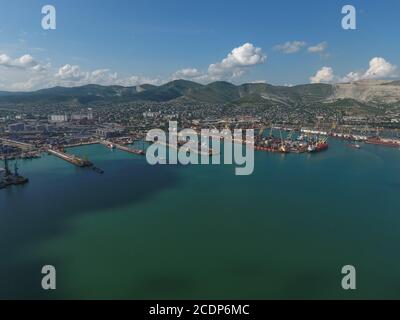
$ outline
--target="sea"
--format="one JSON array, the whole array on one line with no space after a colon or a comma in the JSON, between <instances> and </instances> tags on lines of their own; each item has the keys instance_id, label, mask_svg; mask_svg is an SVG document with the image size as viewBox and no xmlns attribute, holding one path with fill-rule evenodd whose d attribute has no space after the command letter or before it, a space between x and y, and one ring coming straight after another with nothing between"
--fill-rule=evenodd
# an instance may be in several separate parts
<instances>
[{"instance_id":1,"label":"sea","mask_svg":"<svg viewBox=\"0 0 400 320\"><path fill-rule=\"evenodd\" d=\"M72 148L68 152L90 159L104 174L74 166L47 153L40 159L18 161L19 172L31 180L28 184L0 190L0 298L7 299L382 299L400 299L400 149L362 144L360 150L349 148L348 143L331 139L329 151L313 154L277 154L255 152L255 172L248 176L235 176L235 165L176 165L150 166L144 157L96 145ZM48 264L56 268L56 290L43 290L42 285L42 268ZM344 290L342 286L342 267L352 265L356 271L356 290Z\"/></svg>"}]
</instances>

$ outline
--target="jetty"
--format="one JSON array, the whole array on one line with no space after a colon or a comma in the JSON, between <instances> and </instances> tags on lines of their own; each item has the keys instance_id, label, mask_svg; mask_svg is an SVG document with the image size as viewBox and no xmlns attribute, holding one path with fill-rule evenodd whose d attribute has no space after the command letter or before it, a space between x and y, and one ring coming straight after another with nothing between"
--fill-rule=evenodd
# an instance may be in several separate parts
<instances>
[{"instance_id":1,"label":"jetty","mask_svg":"<svg viewBox=\"0 0 400 320\"><path fill-rule=\"evenodd\" d=\"M145 151L143 150L133 148L118 144L114 143L110 141L104 140L100 140L99 143L111 149L116 149L129 153L137 155L145 155Z\"/></svg>"},{"instance_id":2,"label":"jetty","mask_svg":"<svg viewBox=\"0 0 400 320\"><path fill-rule=\"evenodd\" d=\"M0 142L4 143L3 144L19 148L26 151L31 151L37 148L34 145L10 139L0 138Z\"/></svg>"},{"instance_id":3,"label":"jetty","mask_svg":"<svg viewBox=\"0 0 400 320\"><path fill-rule=\"evenodd\" d=\"M48 153L53 155L70 163L79 167L89 167L93 166L93 163L92 163L88 160L80 158L74 155L67 154L61 151L52 149L47 149Z\"/></svg>"},{"instance_id":4,"label":"jetty","mask_svg":"<svg viewBox=\"0 0 400 320\"><path fill-rule=\"evenodd\" d=\"M191 151L201 156L211 156L218 155L219 153L210 148L209 148L208 152L201 149L203 148L199 145L199 149L195 148L190 148L190 147L178 144L178 145L171 144L167 142L160 141L156 141L155 143L174 149L178 151L182 148L186 148L186 151Z\"/></svg>"}]
</instances>

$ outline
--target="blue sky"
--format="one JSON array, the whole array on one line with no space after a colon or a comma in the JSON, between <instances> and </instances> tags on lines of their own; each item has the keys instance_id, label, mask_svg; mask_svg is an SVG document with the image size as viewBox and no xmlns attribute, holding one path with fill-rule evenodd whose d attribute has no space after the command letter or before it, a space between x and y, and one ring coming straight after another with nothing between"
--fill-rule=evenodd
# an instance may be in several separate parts
<instances>
[{"instance_id":1,"label":"blue sky","mask_svg":"<svg viewBox=\"0 0 400 320\"><path fill-rule=\"evenodd\" d=\"M0 90L29 90L56 85L79 85L88 82L107 84L113 82L127 85L145 82L161 83L183 75L190 79L202 82L217 80L226 80L238 83L254 81L264 81L274 84L290 84L309 83L312 76L316 82L344 81L351 71L354 79L398 77L396 65L400 65L400 43L398 39L400 28L400 2L396 0L341 1L337 0L283 0L279 1L257 0L238 1L142 0L95 1L57 0L40 1L32 0L1 0L0 23ZM46 31L41 28L41 7L47 4L54 5L57 11L57 29ZM357 10L357 30L343 30L341 26L341 7L351 3ZM248 55L249 60L240 65L233 57L224 62L233 49L243 47L236 53ZM284 49L285 42L289 48L295 46L297 52L287 53ZM309 48L319 44L320 52L309 53ZM217 72L210 74L210 64L216 65ZM25 56L24 65L18 59ZM241 47L246 43L252 46Z\"/></svg>"}]
</instances>

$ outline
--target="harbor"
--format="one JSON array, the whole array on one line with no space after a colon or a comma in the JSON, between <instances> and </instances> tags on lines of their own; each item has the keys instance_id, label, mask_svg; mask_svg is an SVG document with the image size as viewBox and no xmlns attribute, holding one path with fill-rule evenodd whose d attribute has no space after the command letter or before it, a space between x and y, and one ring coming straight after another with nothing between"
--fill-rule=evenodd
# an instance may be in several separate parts
<instances>
[{"instance_id":1,"label":"harbor","mask_svg":"<svg viewBox=\"0 0 400 320\"><path fill-rule=\"evenodd\" d=\"M254 139L250 145L258 152L262 152L286 154L291 153L295 154L318 153L329 150L331 142L336 140L345 143L348 148L355 150L359 150L369 145L400 150L400 139L389 137L377 129L375 133L365 134L349 130L340 132L333 130L322 130L318 128L306 129L284 128L271 125L269 128L261 126L256 132ZM128 154L144 156L145 152L144 141L141 148L133 147L133 138L128 136L108 140L104 139L93 139L73 144L58 145L52 146L34 144L7 138L0 138L0 159L5 162L18 160L22 161L40 159L45 152L79 168L90 168L98 174L104 174L104 170L97 167L85 156L78 156L65 150L81 147L89 147L95 145L100 145L112 150L119 150ZM7 186L27 183L29 180L19 175L17 168L13 174L6 165L1 171L1 185L3 189ZM202 156L212 156L218 153L211 147L206 152L200 142L197 149L186 149ZM181 141L177 145L159 142L167 147L179 150L185 143ZM235 137L231 142L236 143L248 144L249 142ZM223 140L222 136L217 137Z\"/></svg>"}]
</instances>

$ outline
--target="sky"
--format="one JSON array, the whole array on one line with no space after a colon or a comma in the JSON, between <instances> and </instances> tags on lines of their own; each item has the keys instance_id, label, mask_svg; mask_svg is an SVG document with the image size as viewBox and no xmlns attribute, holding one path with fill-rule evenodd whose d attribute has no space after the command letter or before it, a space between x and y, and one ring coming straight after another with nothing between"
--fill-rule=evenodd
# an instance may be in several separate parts
<instances>
[{"instance_id":1,"label":"sky","mask_svg":"<svg viewBox=\"0 0 400 320\"><path fill-rule=\"evenodd\" d=\"M158 85L179 78L205 83L222 80L238 84L249 82L264 82L276 85L294 85L308 83L320 83L343 82L367 79L394 79L399 77L400 55L400 0L303 0L249 0L245 1L227 0L139 0L83 0L0 0L0 91L29 91L55 86L76 86L91 83L106 85L114 84L128 86L149 83ZM42 8L47 4L56 8L56 30L46 30L42 29ZM356 8L356 30L346 30L342 28L342 8L346 4Z\"/></svg>"}]
</instances>

